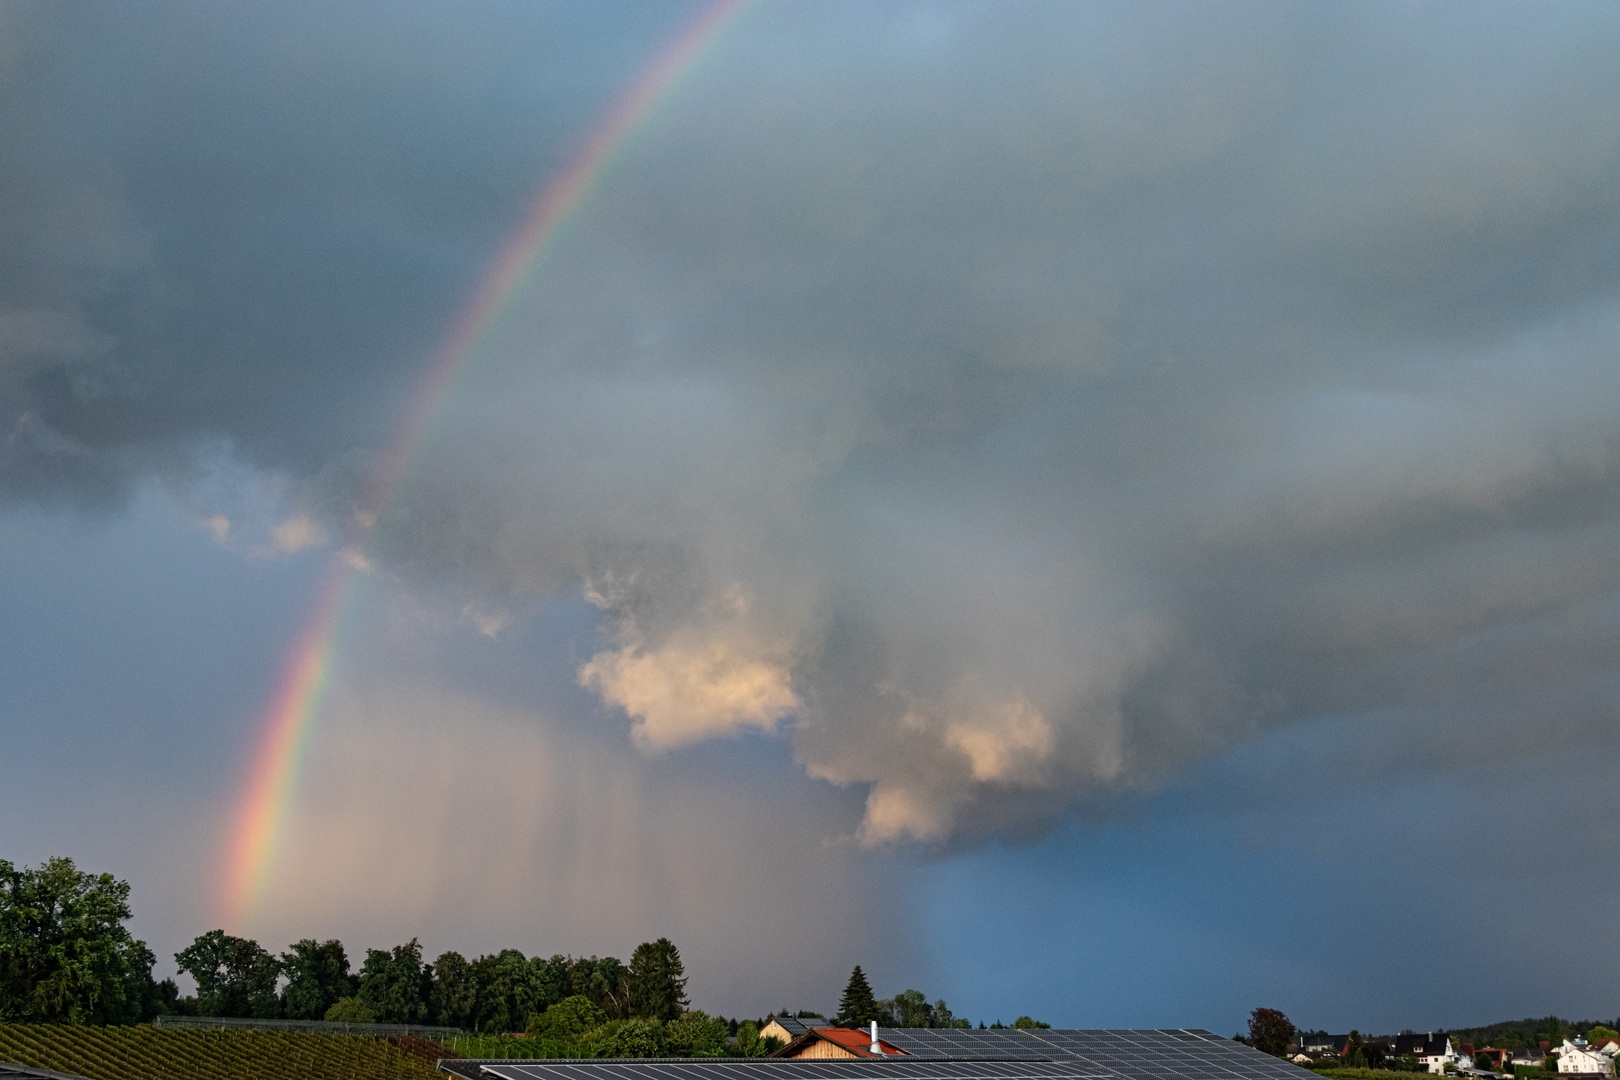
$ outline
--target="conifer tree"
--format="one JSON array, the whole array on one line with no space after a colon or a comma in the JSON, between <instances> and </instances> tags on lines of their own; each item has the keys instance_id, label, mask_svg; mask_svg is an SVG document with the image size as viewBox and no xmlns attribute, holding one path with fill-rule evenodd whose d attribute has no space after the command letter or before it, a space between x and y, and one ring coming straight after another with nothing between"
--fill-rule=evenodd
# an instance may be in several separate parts
<instances>
[{"instance_id":1,"label":"conifer tree","mask_svg":"<svg viewBox=\"0 0 1620 1080\"><path fill-rule=\"evenodd\" d=\"M835 1020L838 1025L848 1027L863 1027L878 1018L879 1010L871 987L860 966L856 964L843 992Z\"/></svg>"},{"instance_id":2,"label":"conifer tree","mask_svg":"<svg viewBox=\"0 0 1620 1080\"><path fill-rule=\"evenodd\" d=\"M629 1011L632 1017L657 1019L666 1022L676 1019L690 1005L685 993L686 978L678 949L666 938L660 938L653 942L640 944L632 955L628 971L629 991Z\"/></svg>"}]
</instances>

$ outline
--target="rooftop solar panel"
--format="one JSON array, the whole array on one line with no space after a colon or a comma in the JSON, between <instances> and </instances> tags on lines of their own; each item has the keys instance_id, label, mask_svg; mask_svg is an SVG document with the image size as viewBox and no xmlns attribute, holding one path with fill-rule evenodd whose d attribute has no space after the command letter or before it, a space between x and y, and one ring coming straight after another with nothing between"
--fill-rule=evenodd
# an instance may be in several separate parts
<instances>
[{"instance_id":1,"label":"rooftop solar panel","mask_svg":"<svg viewBox=\"0 0 1620 1080\"><path fill-rule=\"evenodd\" d=\"M906 1052L905 1056L850 1059L627 1059L575 1061L445 1060L440 1068L470 1080L1315 1080L1296 1066L1201 1029L1114 1030L922 1029L880 1029L879 1038Z\"/></svg>"},{"instance_id":2,"label":"rooftop solar panel","mask_svg":"<svg viewBox=\"0 0 1620 1080\"><path fill-rule=\"evenodd\" d=\"M463 1075L473 1075L466 1068L476 1063L481 1077L499 1080L1111 1080L1103 1072L1077 1072L1074 1068L1043 1061L967 1061L940 1059L887 1059L769 1059L686 1059L606 1062L596 1061L516 1061L444 1062Z\"/></svg>"}]
</instances>

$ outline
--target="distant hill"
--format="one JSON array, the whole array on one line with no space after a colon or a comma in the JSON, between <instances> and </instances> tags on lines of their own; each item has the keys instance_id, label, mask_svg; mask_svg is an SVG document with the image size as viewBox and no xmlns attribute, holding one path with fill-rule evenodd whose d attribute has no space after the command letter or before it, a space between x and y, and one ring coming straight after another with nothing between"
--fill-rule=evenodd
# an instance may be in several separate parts
<instances>
[{"instance_id":1,"label":"distant hill","mask_svg":"<svg viewBox=\"0 0 1620 1080\"><path fill-rule=\"evenodd\" d=\"M1544 1016L1511 1021L1504 1021L1477 1027L1443 1029L1450 1035L1454 1045L1466 1042L1478 1047L1491 1046L1516 1049L1536 1046L1541 1039L1548 1039L1556 1045L1561 1039L1585 1033L1589 1029L1600 1024L1620 1029L1620 1020L1573 1020ZM1553 1033L1551 1025L1556 1020L1558 1031Z\"/></svg>"}]
</instances>

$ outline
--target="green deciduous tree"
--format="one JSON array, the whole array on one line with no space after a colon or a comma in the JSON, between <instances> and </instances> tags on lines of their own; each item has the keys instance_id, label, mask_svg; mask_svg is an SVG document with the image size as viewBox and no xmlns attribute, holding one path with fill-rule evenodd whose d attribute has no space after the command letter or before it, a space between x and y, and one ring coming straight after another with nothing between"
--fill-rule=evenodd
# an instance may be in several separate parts
<instances>
[{"instance_id":1,"label":"green deciduous tree","mask_svg":"<svg viewBox=\"0 0 1620 1080\"><path fill-rule=\"evenodd\" d=\"M602 1057L627 1058L664 1056L666 1050L663 1025L656 1019L649 1017L637 1017L626 1020L612 1021L603 1029L601 1036L596 1040L596 1055Z\"/></svg>"},{"instance_id":2,"label":"green deciduous tree","mask_svg":"<svg viewBox=\"0 0 1620 1080\"><path fill-rule=\"evenodd\" d=\"M432 987L429 1003L429 1015L434 1024L453 1027L472 1028L476 1003L476 983L472 965L461 954L452 951L441 954L432 964Z\"/></svg>"},{"instance_id":3,"label":"green deciduous tree","mask_svg":"<svg viewBox=\"0 0 1620 1080\"><path fill-rule=\"evenodd\" d=\"M277 985L282 972L280 961L252 940L234 937L217 929L197 937L191 945L174 956L179 969L192 977L197 986L196 1002L199 1016L277 1018L282 1014Z\"/></svg>"},{"instance_id":4,"label":"green deciduous tree","mask_svg":"<svg viewBox=\"0 0 1620 1080\"><path fill-rule=\"evenodd\" d=\"M421 948L416 938L389 951L368 949L360 974L357 997L369 1007L379 1023L418 1024L425 1022L431 993L431 971L424 968L421 958Z\"/></svg>"},{"instance_id":5,"label":"green deciduous tree","mask_svg":"<svg viewBox=\"0 0 1620 1080\"><path fill-rule=\"evenodd\" d=\"M586 996L574 995L548 1007L544 1012L531 1016L526 1031L532 1037L563 1042L577 1042L609 1022L606 1013Z\"/></svg>"},{"instance_id":6,"label":"green deciduous tree","mask_svg":"<svg viewBox=\"0 0 1620 1080\"><path fill-rule=\"evenodd\" d=\"M1012 1026L1015 1029L1051 1029L1051 1024L1036 1020L1026 1015L1017 1018Z\"/></svg>"},{"instance_id":7,"label":"green deciduous tree","mask_svg":"<svg viewBox=\"0 0 1620 1080\"><path fill-rule=\"evenodd\" d=\"M280 956L282 968L289 979L284 991L284 1013L288 1019L319 1020L341 998L352 996L355 990L350 974L350 965L341 941L334 940L318 943L312 939L301 939Z\"/></svg>"},{"instance_id":8,"label":"green deciduous tree","mask_svg":"<svg viewBox=\"0 0 1620 1080\"><path fill-rule=\"evenodd\" d=\"M475 1005L472 1015L472 1026L483 1032L504 1032L521 1030L530 1014L543 1011L559 997L559 977L547 962L537 957L534 961L527 960L520 950L508 949L495 954L482 956L471 964L475 985Z\"/></svg>"},{"instance_id":9,"label":"green deciduous tree","mask_svg":"<svg viewBox=\"0 0 1620 1080\"><path fill-rule=\"evenodd\" d=\"M553 956L548 966L556 973L559 986L558 998L565 996L582 996L590 999L606 1012L610 1019L623 1019L629 1015L629 971L621 961L613 957L572 958Z\"/></svg>"},{"instance_id":10,"label":"green deciduous tree","mask_svg":"<svg viewBox=\"0 0 1620 1080\"><path fill-rule=\"evenodd\" d=\"M154 958L144 943L133 938L124 924L130 917L130 886L108 874L95 875L79 871L70 858L49 858L36 869L20 868L0 859L0 1020L29 1020L86 1023L131 1022L149 1017L159 1009L160 998L150 977Z\"/></svg>"},{"instance_id":11,"label":"green deciduous tree","mask_svg":"<svg viewBox=\"0 0 1620 1080\"><path fill-rule=\"evenodd\" d=\"M687 981L678 949L666 938L640 944L632 955L628 973L628 1009L630 1016L665 1021L674 1019L687 1009L689 1002L684 991Z\"/></svg>"},{"instance_id":12,"label":"green deciduous tree","mask_svg":"<svg viewBox=\"0 0 1620 1080\"><path fill-rule=\"evenodd\" d=\"M710 1057L723 1055L729 1035L729 1026L724 1019L710 1016L701 1010L689 1010L664 1025L664 1032L666 1051L672 1056L695 1057Z\"/></svg>"},{"instance_id":13,"label":"green deciduous tree","mask_svg":"<svg viewBox=\"0 0 1620 1080\"><path fill-rule=\"evenodd\" d=\"M907 1028L927 1028L933 1026L934 1016L933 1009L922 992L912 989L907 989L894 997L889 1011L891 1023L883 1025Z\"/></svg>"},{"instance_id":14,"label":"green deciduous tree","mask_svg":"<svg viewBox=\"0 0 1620 1080\"><path fill-rule=\"evenodd\" d=\"M552 961L537 955L528 961L527 987L528 1006L529 1012L542 1012L570 995L571 988L565 981L567 967L560 967Z\"/></svg>"},{"instance_id":15,"label":"green deciduous tree","mask_svg":"<svg viewBox=\"0 0 1620 1080\"><path fill-rule=\"evenodd\" d=\"M753 1020L747 1020L739 1023L736 1035L736 1048L739 1056L748 1057L764 1057L767 1052L760 1037L758 1025Z\"/></svg>"},{"instance_id":16,"label":"green deciduous tree","mask_svg":"<svg viewBox=\"0 0 1620 1080\"><path fill-rule=\"evenodd\" d=\"M1266 1008L1255 1008L1251 1013L1249 1024L1249 1044L1265 1053L1280 1057L1284 1056L1296 1032L1295 1026L1281 1010Z\"/></svg>"},{"instance_id":17,"label":"green deciduous tree","mask_svg":"<svg viewBox=\"0 0 1620 1080\"><path fill-rule=\"evenodd\" d=\"M879 1008L870 985L860 966L856 965L852 972L841 997L838 1012L833 1020L837 1025L849 1027L862 1027L879 1018Z\"/></svg>"}]
</instances>

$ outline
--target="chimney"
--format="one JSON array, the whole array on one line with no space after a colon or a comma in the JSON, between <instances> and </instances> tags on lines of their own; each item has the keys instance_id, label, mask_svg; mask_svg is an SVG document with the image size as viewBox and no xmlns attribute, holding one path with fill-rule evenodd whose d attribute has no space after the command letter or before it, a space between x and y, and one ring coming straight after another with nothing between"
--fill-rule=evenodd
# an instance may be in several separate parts
<instances>
[{"instance_id":1,"label":"chimney","mask_svg":"<svg viewBox=\"0 0 1620 1080\"><path fill-rule=\"evenodd\" d=\"M874 1019L870 1026L871 1038L870 1052L874 1055L882 1055L882 1051L878 1036L878 1025Z\"/></svg>"}]
</instances>

